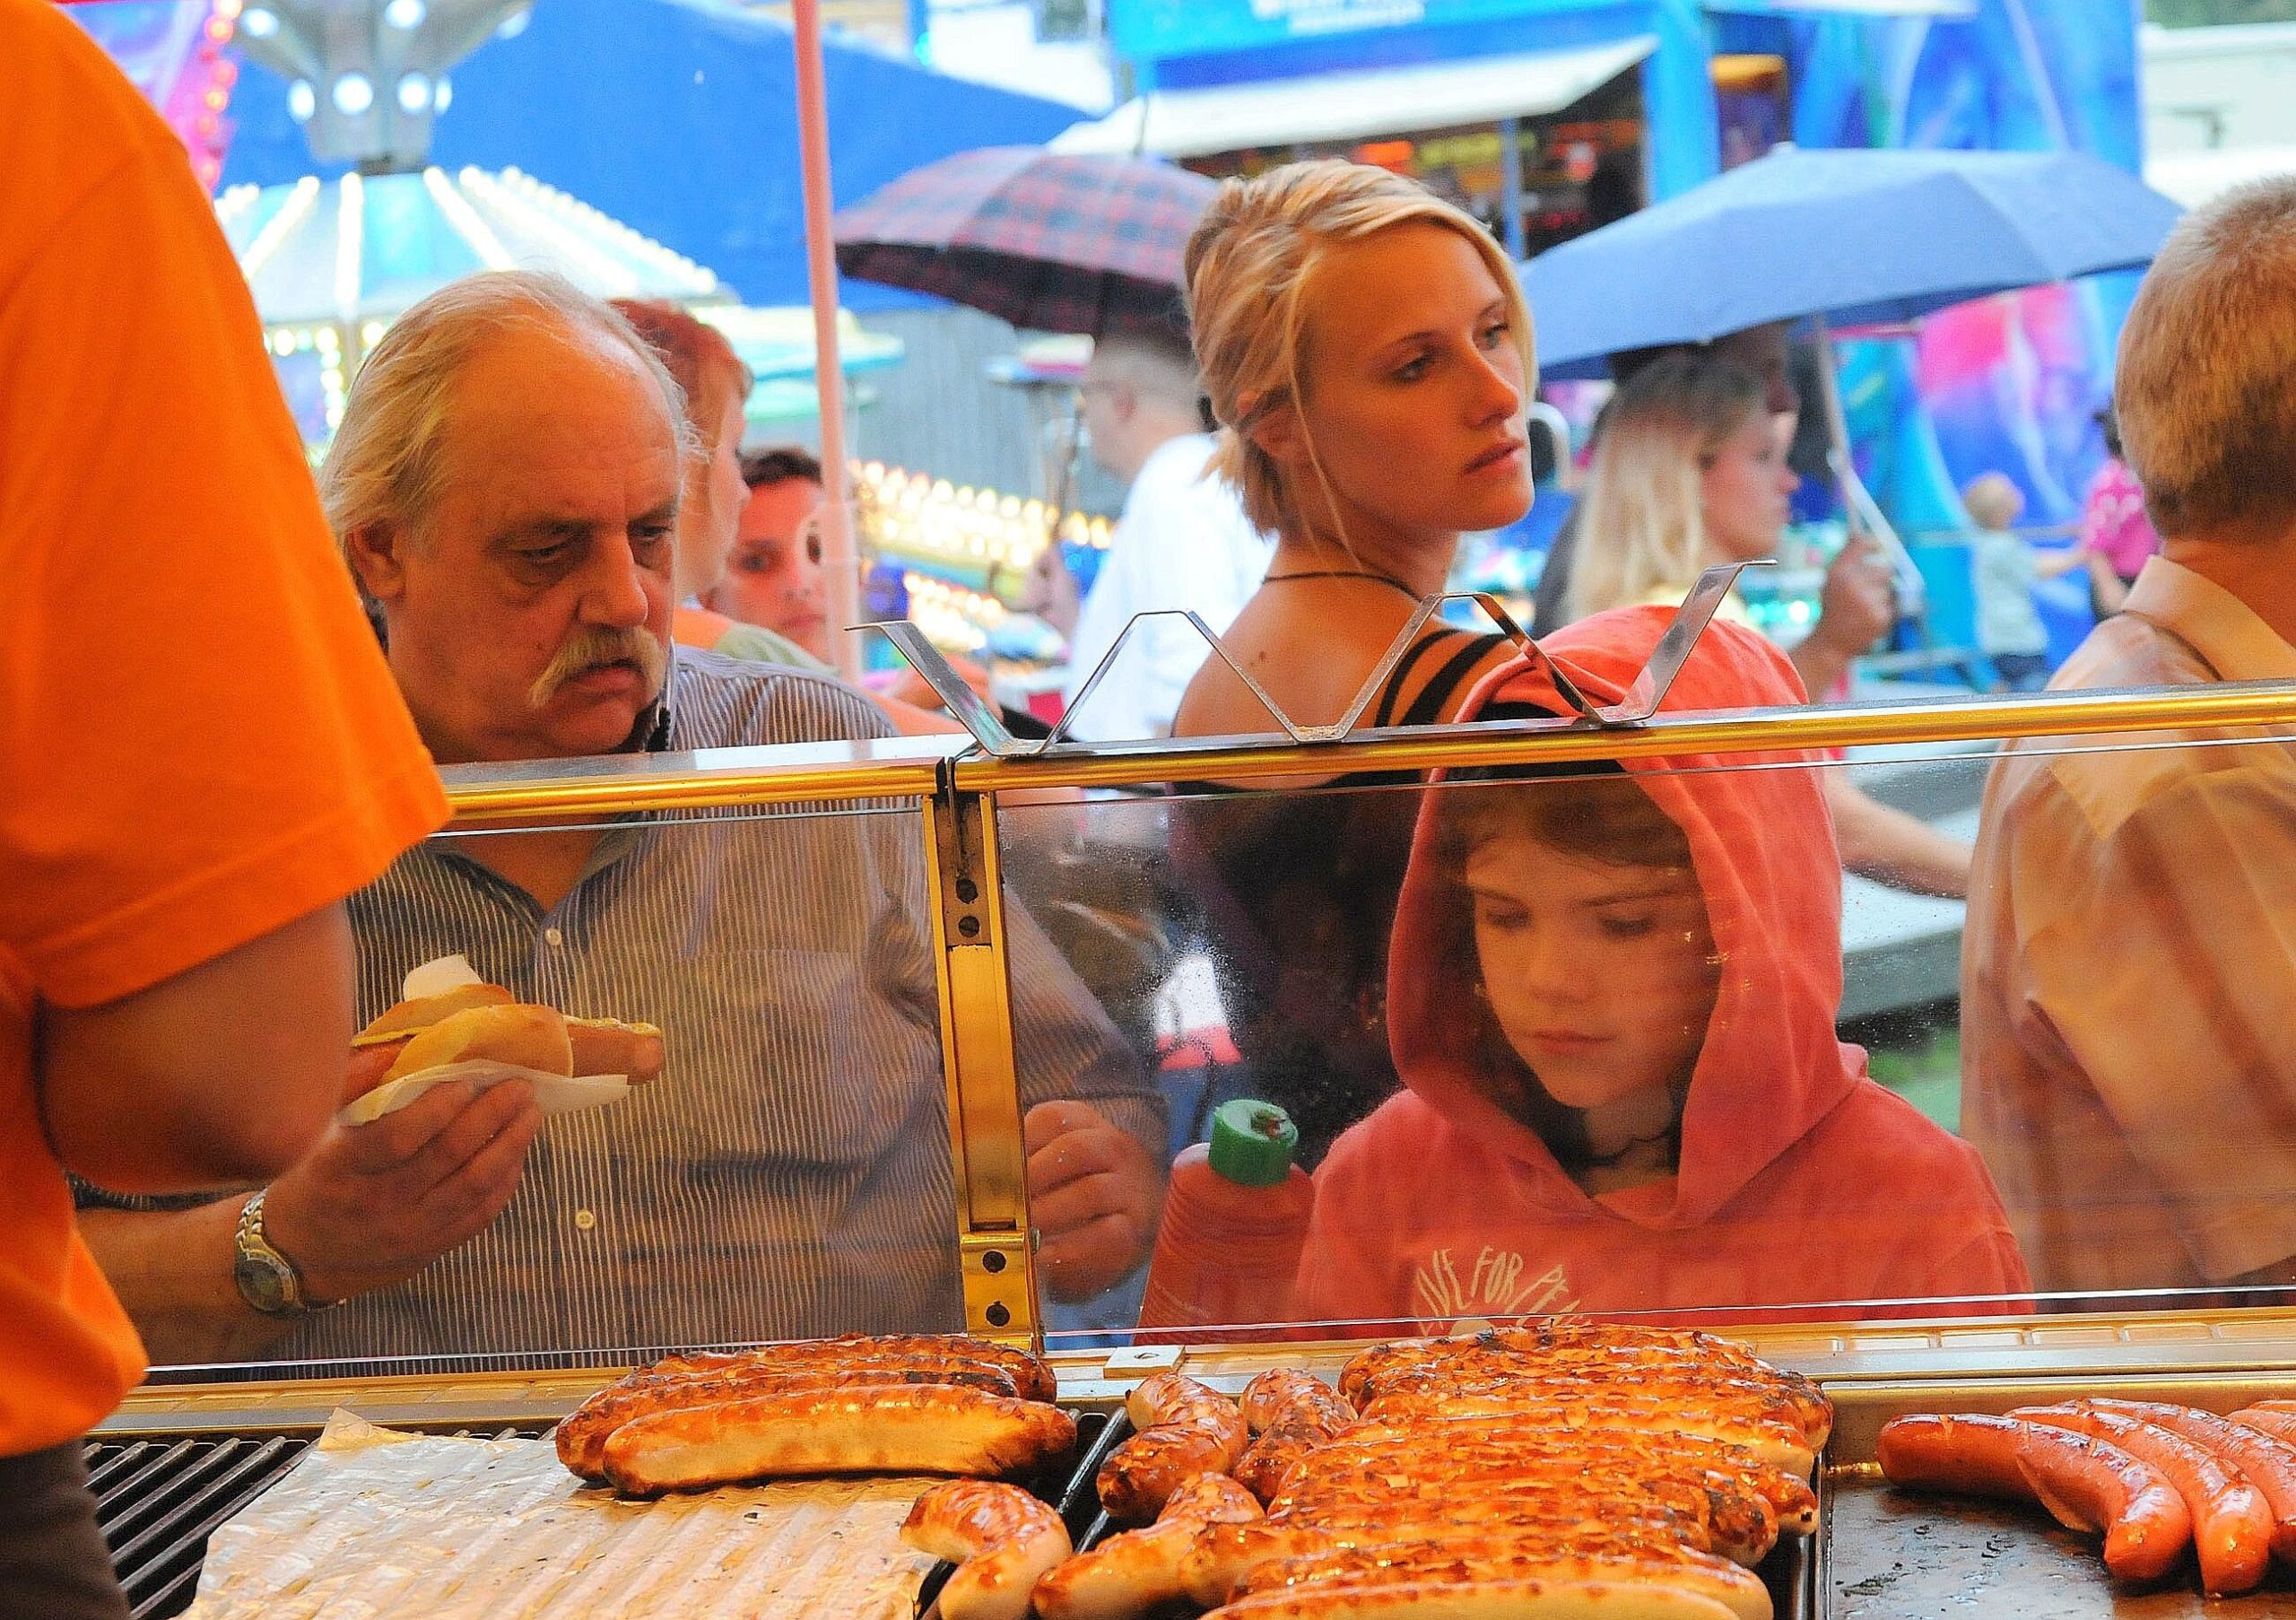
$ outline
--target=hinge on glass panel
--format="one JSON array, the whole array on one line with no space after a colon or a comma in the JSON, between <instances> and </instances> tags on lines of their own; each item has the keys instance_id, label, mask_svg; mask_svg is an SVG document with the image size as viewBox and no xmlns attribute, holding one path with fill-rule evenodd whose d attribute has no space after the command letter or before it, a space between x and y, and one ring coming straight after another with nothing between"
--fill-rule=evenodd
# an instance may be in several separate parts
<instances>
[{"instance_id":1,"label":"hinge on glass panel","mask_svg":"<svg viewBox=\"0 0 2296 1620\"><path fill-rule=\"evenodd\" d=\"M944 813L933 817L940 870L944 875L938 899L944 911L945 937L950 945L988 944L992 916L986 901L987 862L984 843L984 816L988 811L982 795L955 789L952 762L944 759L936 769L940 782L935 791Z\"/></svg>"},{"instance_id":2,"label":"hinge on glass panel","mask_svg":"<svg viewBox=\"0 0 2296 1620\"><path fill-rule=\"evenodd\" d=\"M1029 1275L1026 1236L1017 1231L961 1233L960 1246L967 1322L986 1336L1025 1346L1031 1344L1036 1315L1028 1300Z\"/></svg>"}]
</instances>

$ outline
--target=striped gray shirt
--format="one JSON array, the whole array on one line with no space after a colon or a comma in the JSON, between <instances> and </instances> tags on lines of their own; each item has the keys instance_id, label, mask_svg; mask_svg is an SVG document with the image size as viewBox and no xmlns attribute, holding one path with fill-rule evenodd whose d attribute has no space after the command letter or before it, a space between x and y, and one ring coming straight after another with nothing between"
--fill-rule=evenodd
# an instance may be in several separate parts
<instances>
[{"instance_id":1,"label":"striped gray shirt","mask_svg":"<svg viewBox=\"0 0 2296 1620\"><path fill-rule=\"evenodd\" d=\"M635 817L607 832L575 888L551 911L464 854L480 834L444 834L409 852L349 904L358 945L361 1020L391 1005L410 966L459 951L489 980L574 1015L646 1020L666 1031L670 1060L661 1081L613 1106L547 1121L531 1149L516 1196L490 1228L408 1281L310 1318L271 1353L283 1358L577 1353L962 1326L961 1295L920 816L913 800ZM1066 1096L1091 1100L1162 1156L1163 1111L1134 1058L1072 971L1015 905L1007 911L1023 1103ZM883 736L878 711L834 680L679 649L672 710L649 741L676 750Z\"/></svg>"}]
</instances>

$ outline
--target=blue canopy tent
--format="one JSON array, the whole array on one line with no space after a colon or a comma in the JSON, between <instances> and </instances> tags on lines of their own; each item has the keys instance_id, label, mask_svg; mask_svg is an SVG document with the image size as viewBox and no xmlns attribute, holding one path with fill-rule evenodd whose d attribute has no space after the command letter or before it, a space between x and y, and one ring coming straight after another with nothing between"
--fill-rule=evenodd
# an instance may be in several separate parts
<instances>
[{"instance_id":1,"label":"blue canopy tent","mask_svg":"<svg viewBox=\"0 0 2296 1620\"><path fill-rule=\"evenodd\" d=\"M750 305L802 304L807 301L791 31L783 25L704 0L542 0L516 35L490 41L452 71L450 106L438 119L432 160L445 169L516 167L576 196L718 274ZM834 187L839 200L855 201L910 170L958 151L990 144L1041 143L1076 120L1075 109L956 79L869 50L824 44ZM289 109L288 83L246 61L230 109L237 127L222 184L280 185L315 170L310 151ZM851 281L844 286L847 307L865 309L918 304L918 295Z\"/></svg>"}]
</instances>

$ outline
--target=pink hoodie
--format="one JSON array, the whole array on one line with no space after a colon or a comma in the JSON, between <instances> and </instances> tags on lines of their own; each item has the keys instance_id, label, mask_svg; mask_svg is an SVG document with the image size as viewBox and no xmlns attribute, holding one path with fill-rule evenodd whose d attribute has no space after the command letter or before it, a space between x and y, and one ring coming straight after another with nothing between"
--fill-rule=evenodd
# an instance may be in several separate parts
<instances>
[{"instance_id":1,"label":"pink hoodie","mask_svg":"<svg viewBox=\"0 0 2296 1620\"><path fill-rule=\"evenodd\" d=\"M1537 1135L1488 1099L1471 1057L1478 1020L1461 1015L1465 987L1447 972L1436 945L1447 910L1467 904L1433 856L1437 797L1428 796L1399 901L1389 965L1388 1025L1396 1067L1407 1088L1342 1136L1317 1173L1318 1204L1294 1302L1301 1321L1370 1321L1381 1332L1439 1332L1532 1314L1656 1312L1679 1320L1958 1314L2029 1308L1997 1301L2031 1289L1996 1192L1975 1151L1866 1076L1863 1050L1837 1041L1833 1024L1841 989L1840 867L1817 772L1747 767L1814 761L1795 753L1628 761L1637 781L1687 835L1725 972L1683 1110L1678 1175L1622 1192L1590 1198L1561 1168ZM1709 627L1668 697L1668 710L1707 710L1800 703L1804 694L1787 660L1755 631L1720 623ZM1671 609L1627 607L1579 622L1541 643L1591 698L1616 701L1671 619ZM1500 703L1563 712L1544 674L1520 661L1489 676L1460 718ZM1881 1310L1873 1302L1938 1301Z\"/></svg>"}]
</instances>

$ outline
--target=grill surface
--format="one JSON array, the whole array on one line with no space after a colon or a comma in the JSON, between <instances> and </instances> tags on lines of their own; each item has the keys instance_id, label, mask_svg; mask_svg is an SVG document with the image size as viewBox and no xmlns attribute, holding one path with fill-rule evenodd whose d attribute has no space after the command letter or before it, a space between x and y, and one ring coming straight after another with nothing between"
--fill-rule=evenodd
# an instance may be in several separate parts
<instances>
[{"instance_id":1,"label":"grill surface","mask_svg":"<svg viewBox=\"0 0 2296 1620\"><path fill-rule=\"evenodd\" d=\"M194 1597L209 1537L216 1528L283 1476L316 1438L309 1434L261 1433L91 1442L83 1449L100 1523L135 1620L158 1620L183 1613ZM502 1430L496 1437L538 1434L540 1428Z\"/></svg>"},{"instance_id":2,"label":"grill surface","mask_svg":"<svg viewBox=\"0 0 2296 1620\"><path fill-rule=\"evenodd\" d=\"M283 1475L313 1441L309 1433L256 1433L91 1442L84 1449L100 1520L135 1620L160 1620L183 1613L193 1598L209 1537L216 1528ZM1106 1458L1132 1431L1120 1409L1116 1415L1078 1413L1080 1458L1074 1468L1022 1482L1057 1508L1078 1549L1097 1546L1114 1529L1097 1500L1096 1475ZM1818 1599L1819 1573L1809 1538L1787 1537L1759 1570L1772 1593L1779 1620L1815 1620L1825 1612ZM928 1613L952 1568L944 1563L928 1577L918 1596L919 1611ZM524 1425L495 1432L490 1438L540 1436L547 1425ZM1822 1503L1829 1493L1823 1469L1819 1473Z\"/></svg>"}]
</instances>

